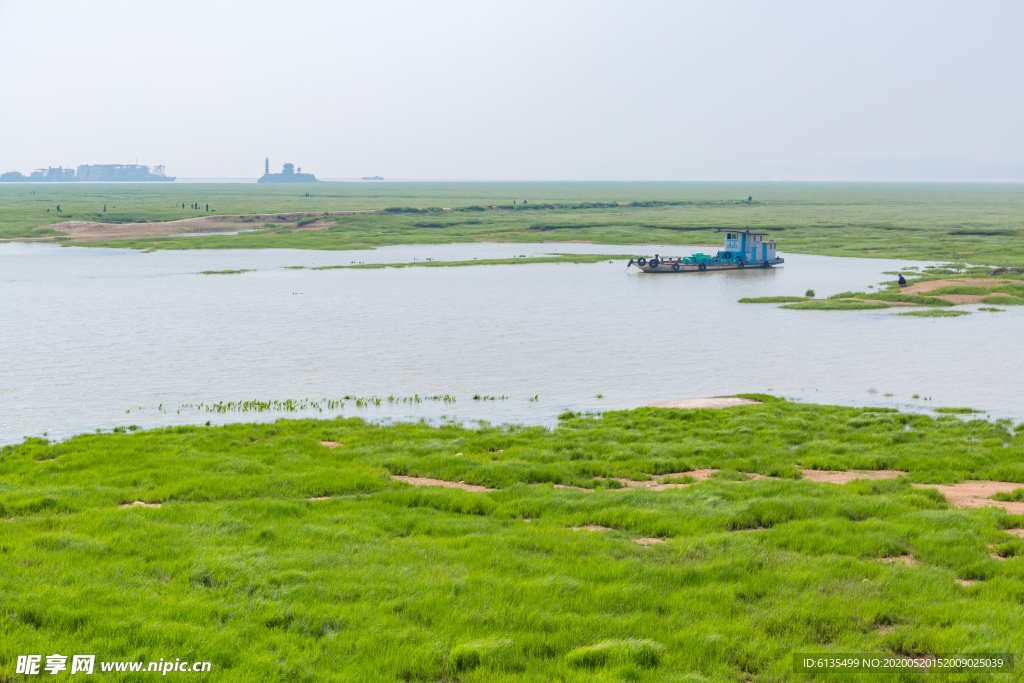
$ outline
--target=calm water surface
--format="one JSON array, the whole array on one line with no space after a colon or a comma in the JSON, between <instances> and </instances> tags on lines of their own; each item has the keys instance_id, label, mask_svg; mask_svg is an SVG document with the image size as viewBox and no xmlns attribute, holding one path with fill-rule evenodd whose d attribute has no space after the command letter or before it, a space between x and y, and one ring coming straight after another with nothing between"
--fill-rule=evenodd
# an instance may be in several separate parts
<instances>
[{"instance_id":1,"label":"calm water surface","mask_svg":"<svg viewBox=\"0 0 1024 683\"><path fill-rule=\"evenodd\" d=\"M702 249L623 247L581 244L408 246L345 252L270 250L140 252L13 243L0 244L0 444L44 433L55 439L98 428L274 419L281 413L207 413L180 405L224 401L452 394L458 401L359 407L349 400L340 413L374 419L445 418L553 424L560 411L628 408L662 400L760 391L812 402L910 407L973 406L992 416L1024 420L1024 387L1015 368L1024 321L1022 309L944 319L896 317L897 310L832 312L778 310L775 306L737 304L741 296L800 295L812 287L819 297L892 279L884 274L909 262L788 255L784 268L671 276L626 272L623 263L310 271L287 266L508 257L560 252L688 254ZM199 270L255 269L239 275L200 275ZM338 411L305 411L290 415L326 417ZM505 400L473 401L473 394L509 397Z\"/></svg>"}]
</instances>

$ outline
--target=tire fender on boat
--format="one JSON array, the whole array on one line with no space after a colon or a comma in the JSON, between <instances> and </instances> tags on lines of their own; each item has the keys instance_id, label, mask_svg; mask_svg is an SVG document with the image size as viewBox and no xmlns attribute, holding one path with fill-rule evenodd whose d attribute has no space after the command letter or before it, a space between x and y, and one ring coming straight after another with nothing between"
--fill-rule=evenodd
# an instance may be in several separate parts
<instances>
[{"instance_id":1,"label":"tire fender on boat","mask_svg":"<svg viewBox=\"0 0 1024 683\"><path fill-rule=\"evenodd\" d=\"M653 269L657 268L660 264L659 260L656 258L649 260L649 266Z\"/></svg>"},{"instance_id":2,"label":"tire fender on boat","mask_svg":"<svg viewBox=\"0 0 1024 683\"><path fill-rule=\"evenodd\" d=\"M680 270L680 266L677 262L676 264L673 264L672 268L673 270L678 272Z\"/></svg>"},{"instance_id":3,"label":"tire fender on boat","mask_svg":"<svg viewBox=\"0 0 1024 683\"><path fill-rule=\"evenodd\" d=\"M631 258L628 263L627 266L627 268L633 265L634 261L635 260Z\"/></svg>"},{"instance_id":4,"label":"tire fender on boat","mask_svg":"<svg viewBox=\"0 0 1024 683\"><path fill-rule=\"evenodd\" d=\"M740 269L741 269L745 268L745 264L743 261L739 261L738 265Z\"/></svg>"},{"instance_id":5,"label":"tire fender on boat","mask_svg":"<svg viewBox=\"0 0 1024 683\"><path fill-rule=\"evenodd\" d=\"M708 266L704 263L700 263L698 267L700 271L706 271L707 267Z\"/></svg>"},{"instance_id":6,"label":"tire fender on boat","mask_svg":"<svg viewBox=\"0 0 1024 683\"><path fill-rule=\"evenodd\" d=\"M643 266L647 265L647 261L646 258L640 257L642 258L637 259L637 264L642 267Z\"/></svg>"}]
</instances>

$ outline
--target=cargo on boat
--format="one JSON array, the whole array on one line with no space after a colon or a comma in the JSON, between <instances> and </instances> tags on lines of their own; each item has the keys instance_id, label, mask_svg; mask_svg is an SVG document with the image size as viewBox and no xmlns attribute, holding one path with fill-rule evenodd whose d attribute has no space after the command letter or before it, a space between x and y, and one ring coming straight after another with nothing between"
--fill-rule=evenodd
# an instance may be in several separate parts
<instances>
[{"instance_id":1,"label":"cargo on boat","mask_svg":"<svg viewBox=\"0 0 1024 683\"><path fill-rule=\"evenodd\" d=\"M715 231L724 235L723 245L715 256L699 253L684 257L661 256L657 254L651 258L630 259L628 266L636 265L642 271L648 273L677 273L743 269L748 268L770 268L785 261L776 255L776 245L773 240L767 239L768 233L747 230L719 229Z\"/></svg>"}]
</instances>

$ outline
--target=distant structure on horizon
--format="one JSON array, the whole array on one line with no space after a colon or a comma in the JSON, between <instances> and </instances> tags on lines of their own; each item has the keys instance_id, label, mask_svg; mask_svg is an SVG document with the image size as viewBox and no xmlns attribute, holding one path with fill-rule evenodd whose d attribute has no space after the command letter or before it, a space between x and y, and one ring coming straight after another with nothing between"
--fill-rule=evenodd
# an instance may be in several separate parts
<instances>
[{"instance_id":1,"label":"distant structure on horizon","mask_svg":"<svg viewBox=\"0 0 1024 683\"><path fill-rule=\"evenodd\" d=\"M282 172L278 174L271 174L269 171L269 158L265 158L265 172L263 176L256 181L259 183L315 183L320 182L316 179L314 174L301 172L301 168L295 169L294 165L290 163L284 163Z\"/></svg>"},{"instance_id":2,"label":"distant structure on horizon","mask_svg":"<svg viewBox=\"0 0 1024 683\"><path fill-rule=\"evenodd\" d=\"M163 165L154 166L151 171L149 166L134 164L107 164L105 165L80 165L76 172L73 168L51 167L33 170L28 177L16 171L0 174L0 182L124 182L173 181L177 178L166 176Z\"/></svg>"},{"instance_id":3,"label":"distant structure on horizon","mask_svg":"<svg viewBox=\"0 0 1024 683\"><path fill-rule=\"evenodd\" d=\"M380 176L364 177L360 178L365 181L381 180L385 179L384 178Z\"/></svg>"}]
</instances>

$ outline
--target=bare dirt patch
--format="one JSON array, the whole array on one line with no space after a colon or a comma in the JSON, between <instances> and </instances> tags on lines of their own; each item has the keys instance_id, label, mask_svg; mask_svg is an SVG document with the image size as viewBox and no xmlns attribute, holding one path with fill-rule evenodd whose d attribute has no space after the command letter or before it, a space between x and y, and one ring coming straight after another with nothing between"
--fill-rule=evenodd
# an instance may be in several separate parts
<instances>
[{"instance_id":1,"label":"bare dirt patch","mask_svg":"<svg viewBox=\"0 0 1024 683\"><path fill-rule=\"evenodd\" d=\"M882 562L888 564L902 564L913 567L919 563L910 554L901 556L880 558Z\"/></svg>"},{"instance_id":2,"label":"bare dirt patch","mask_svg":"<svg viewBox=\"0 0 1024 683\"><path fill-rule=\"evenodd\" d=\"M300 227L292 228L292 232L295 232L307 230L324 230L336 224L332 221L324 219Z\"/></svg>"},{"instance_id":3,"label":"bare dirt patch","mask_svg":"<svg viewBox=\"0 0 1024 683\"><path fill-rule=\"evenodd\" d=\"M1020 528L1015 529L1007 529L1006 532L1014 536L1024 538L1024 529Z\"/></svg>"},{"instance_id":4,"label":"bare dirt patch","mask_svg":"<svg viewBox=\"0 0 1024 683\"><path fill-rule=\"evenodd\" d=\"M895 630L895 626L889 625L883 625L878 628L877 631L880 635L885 635Z\"/></svg>"},{"instance_id":5,"label":"bare dirt patch","mask_svg":"<svg viewBox=\"0 0 1024 683\"><path fill-rule=\"evenodd\" d=\"M456 483L437 479L396 475L391 478L397 481L401 481L416 486L437 486L449 488L456 488L473 492L488 492L497 490L481 486L465 484L464 482L460 482Z\"/></svg>"},{"instance_id":6,"label":"bare dirt patch","mask_svg":"<svg viewBox=\"0 0 1024 683\"><path fill-rule=\"evenodd\" d=\"M1001 292L995 292L982 295L943 295L935 297L940 298L955 304L973 304L980 303L982 299L991 296L1009 296L1011 295Z\"/></svg>"},{"instance_id":7,"label":"bare dirt patch","mask_svg":"<svg viewBox=\"0 0 1024 683\"><path fill-rule=\"evenodd\" d=\"M934 488L944 495L947 501L955 507L966 508L999 507L1012 514L1024 514L1024 502L1001 501L991 500L991 496L997 493L1011 493L1017 489L1024 488L1024 484L988 481L967 481L952 486L925 484L913 484L917 488Z\"/></svg>"},{"instance_id":8,"label":"bare dirt patch","mask_svg":"<svg viewBox=\"0 0 1024 683\"><path fill-rule=\"evenodd\" d=\"M344 446L345 444L341 442L331 441L320 441L319 444L330 449L333 449L340 446Z\"/></svg>"},{"instance_id":9,"label":"bare dirt patch","mask_svg":"<svg viewBox=\"0 0 1024 683\"><path fill-rule=\"evenodd\" d=\"M572 527L572 530L577 531L584 530L592 532L611 531L612 529L608 527L597 525L588 525L586 526L576 527Z\"/></svg>"},{"instance_id":10,"label":"bare dirt patch","mask_svg":"<svg viewBox=\"0 0 1024 683\"><path fill-rule=\"evenodd\" d=\"M707 408L716 409L734 407L748 405L760 404L760 401L734 397L723 397L721 398L695 398L661 402L650 404L645 407L660 408L680 408L684 409Z\"/></svg>"},{"instance_id":11,"label":"bare dirt patch","mask_svg":"<svg viewBox=\"0 0 1024 683\"><path fill-rule=\"evenodd\" d=\"M593 492L594 489L587 488L561 484L553 484L553 488L560 489L567 489L583 491L588 492Z\"/></svg>"},{"instance_id":12,"label":"bare dirt patch","mask_svg":"<svg viewBox=\"0 0 1024 683\"><path fill-rule=\"evenodd\" d=\"M879 470L858 472L859 471L836 471L802 470L803 480L818 482L841 484L845 484L856 479L879 480L896 478L907 474L906 472L900 471Z\"/></svg>"},{"instance_id":13,"label":"bare dirt patch","mask_svg":"<svg viewBox=\"0 0 1024 683\"><path fill-rule=\"evenodd\" d=\"M133 501L135 502L123 504L118 507L122 508L141 507L148 508L161 508L163 504L159 503L148 503L141 501Z\"/></svg>"},{"instance_id":14,"label":"bare dirt patch","mask_svg":"<svg viewBox=\"0 0 1024 683\"><path fill-rule=\"evenodd\" d=\"M913 295L926 293L938 289L951 286L976 286L990 288L1010 283L1019 283L1019 281L1011 280L972 278L967 277L951 279L933 280L917 283L901 289L899 293L909 294Z\"/></svg>"},{"instance_id":15,"label":"bare dirt patch","mask_svg":"<svg viewBox=\"0 0 1024 683\"><path fill-rule=\"evenodd\" d=\"M972 580L958 579L957 582L959 585L967 587L975 585L977 582L976 580Z\"/></svg>"},{"instance_id":16,"label":"bare dirt patch","mask_svg":"<svg viewBox=\"0 0 1024 683\"><path fill-rule=\"evenodd\" d=\"M322 496L318 497L312 497L306 500L313 501L319 501L330 500L332 496Z\"/></svg>"},{"instance_id":17,"label":"bare dirt patch","mask_svg":"<svg viewBox=\"0 0 1024 683\"><path fill-rule=\"evenodd\" d=\"M52 229L71 237L71 242L148 237L164 237L178 234L224 232L261 228L265 222L282 223L321 216L322 213L304 213L274 214L217 215L194 217L180 220L137 223L113 223L78 221L67 221L39 227ZM328 227L334 223L326 218L294 230L320 230ZM377 214L376 210L329 212L328 216L339 216L361 214Z\"/></svg>"},{"instance_id":18,"label":"bare dirt patch","mask_svg":"<svg viewBox=\"0 0 1024 683\"><path fill-rule=\"evenodd\" d=\"M655 538L639 538L634 540L634 542L642 546L647 547L657 544L661 544L665 543L665 539Z\"/></svg>"}]
</instances>

